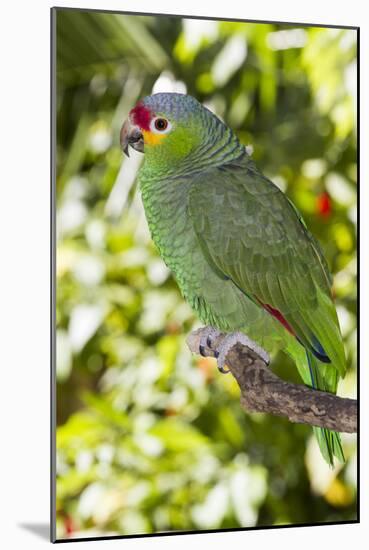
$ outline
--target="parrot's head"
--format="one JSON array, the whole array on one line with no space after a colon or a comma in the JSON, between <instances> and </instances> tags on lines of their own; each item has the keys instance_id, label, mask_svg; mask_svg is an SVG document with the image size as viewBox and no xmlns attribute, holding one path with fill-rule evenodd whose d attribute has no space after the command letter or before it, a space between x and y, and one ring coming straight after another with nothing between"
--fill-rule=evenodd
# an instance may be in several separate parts
<instances>
[{"instance_id":1,"label":"parrot's head","mask_svg":"<svg viewBox=\"0 0 369 550\"><path fill-rule=\"evenodd\" d=\"M129 114L121 129L120 138L122 149L127 156L129 155L129 146L140 152L144 152L147 160L154 164L178 166L183 160L187 164L198 158L203 158L207 149L211 148L213 154L218 144L230 143L231 137L239 147L238 139L224 123L194 98L188 95L176 93L159 93L146 97L139 101Z\"/></svg>"}]
</instances>

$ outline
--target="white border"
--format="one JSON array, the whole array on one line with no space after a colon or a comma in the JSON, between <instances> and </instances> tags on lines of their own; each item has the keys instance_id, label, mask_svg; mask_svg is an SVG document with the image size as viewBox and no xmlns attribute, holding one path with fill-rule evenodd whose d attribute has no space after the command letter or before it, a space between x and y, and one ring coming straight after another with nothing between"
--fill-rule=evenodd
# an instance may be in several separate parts
<instances>
[{"instance_id":1,"label":"white border","mask_svg":"<svg viewBox=\"0 0 369 550\"><path fill-rule=\"evenodd\" d=\"M13 4L4 3L1 10L0 51L2 55L0 88L1 184L1 272L1 393L0 507L1 545L5 548L38 548L48 542L19 525L23 524L46 525L49 519L49 25L51 0L32 2L19 0ZM99 545L151 550L192 547L201 548L209 544L223 546L230 543L234 548L288 548L311 549L315 543L320 548L334 546L335 550L362 546L359 539L369 538L368 517L369 458L368 453L368 402L366 392L369 387L367 334L368 288L368 228L366 210L369 204L368 135L369 107L368 71L369 63L369 22L363 0L352 0L348 3L291 0L244 2L233 0L216 3L201 3L191 0L174 5L170 0L133 1L93 0L59 0L58 6L186 14L251 19L361 26L361 119L368 122L361 127L362 170L361 201L362 222L361 233L362 292L361 319L362 347L361 353L362 423L361 524L351 525L224 533L171 537L73 543L93 549Z\"/></svg>"}]
</instances>

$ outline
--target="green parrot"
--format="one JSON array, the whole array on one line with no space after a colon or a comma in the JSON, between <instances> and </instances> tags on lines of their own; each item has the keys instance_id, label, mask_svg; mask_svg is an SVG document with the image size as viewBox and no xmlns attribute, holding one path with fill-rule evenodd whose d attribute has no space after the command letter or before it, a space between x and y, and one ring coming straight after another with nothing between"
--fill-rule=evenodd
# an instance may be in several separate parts
<instances>
[{"instance_id":1,"label":"green parrot","mask_svg":"<svg viewBox=\"0 0 369 550\"><path fill-rule=\"evenodd\" d=\"M281 190L260 172L233 131L192 96L174 93L159 93L144 98L132 109L121 130L120 140L123 151L129 156L129 146L145 154L145 159L139 171L138 180L150 232L162 258L174 275L182 294L203 322L214 330L242 333L254 341L257 350L268 362L268 353L280 348L292 357L305 384L316 389L336 393L338 378L344 376L346 368L345 354L336 311L331 294L332 279L321 248L307 227L297 209ZM313 427L324 459L332 466L335 458L345 461L338 432ZM218 367L223 370L227 348L218 358ZM206 341L211 342L211 330Z\"/></svg>"}]
</instances>

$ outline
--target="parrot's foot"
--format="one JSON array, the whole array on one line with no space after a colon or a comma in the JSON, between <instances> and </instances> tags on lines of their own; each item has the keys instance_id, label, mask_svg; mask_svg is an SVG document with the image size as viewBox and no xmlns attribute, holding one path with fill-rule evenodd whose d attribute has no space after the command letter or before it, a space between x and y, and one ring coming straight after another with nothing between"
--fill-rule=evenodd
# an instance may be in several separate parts
<instances>
[{"instance_id":1,"label":"parrot's foot","mask_svg":"<svg viewBox=\"0 0 369 550\"><path fill-rule=\"evenodd\" d=\"M270 358L267 352L256 343L243 333L239 332L235 332L230 334L225 337L221 344L219 348L219 354L217 358L218 369L222 372L230 372L224 368L227 354L235 345L239 343L247 347L256 353L266 364L270 364Z\"/></svg>"},{"instance_id":2,"label":"parrot's foot","mask_svg":"<svg viewBox=\"0 0 369 550\"><path fill-rule=\"evenodd\" d=\"M214 349L213 348L213 344L220 334L220 331L210 326L204 329L200 340L199 351L202 356L206 356L205 349L207 347L213 351L214 356L217 360L218 370L224 374L229 372L229 370L224 368L224 363L220 367L219 360L219 351Z\"/></svg>"},{"instance_id":3,"label":"parrot's foot","mask_svg":"<svg viewBox=\"0 0 369 550\"><path fill-rule=\"evenodd\" d=\"M222 373L228 373L229 369L225 368L226 364L226 357L229 351L238 343L244 345L256 353L267 364L269 364L270 360L268 353L251 339L243 333L237 332L226 335L225 337L216 350L214 347L214 343L220 335L221 333L218 329L210 326L203 328L200 340L199 349L200 354L205 357L209 355L205 352L206 348L211 349L217 361L218 370Z\"/></svg>"}]
</instances>

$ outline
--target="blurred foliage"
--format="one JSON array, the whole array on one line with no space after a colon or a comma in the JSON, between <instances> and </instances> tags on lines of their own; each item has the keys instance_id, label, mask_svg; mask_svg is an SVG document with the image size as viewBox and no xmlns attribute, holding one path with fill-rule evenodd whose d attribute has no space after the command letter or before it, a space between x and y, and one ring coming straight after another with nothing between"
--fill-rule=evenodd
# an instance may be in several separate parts
<instances>
[{"instance_id":1,"label":"blurred foliage","mask_svg":"<svg viewBox=\"0 0 369 550\"><path fill-rule=\"evenodd\" d=\"M263 24L204 21L169 17L142 17L57 9L57 526L58 538L182 530L338 521L356 518L356 438L343 436L347 464L331 470L324 464L308 426L294 425L286 420L265 415L245 414L240 408L238 390L233 378L218 374L213 360L191 357L184 340L197 322L150 240L134 178L142 156L133 152L130 160L123 157L119 148L119 129L137 99L154 91L186 91L206 104L234 128L245 145L252 144L254 160L293 200L324 248L335 278L335 293L350 369L338 392L343 395L355 395L356 337L356 137L355 133L356 31ZM271 365L280 376L299 382L294 366L281 352Z\"/></svg>"}]
</instances>

